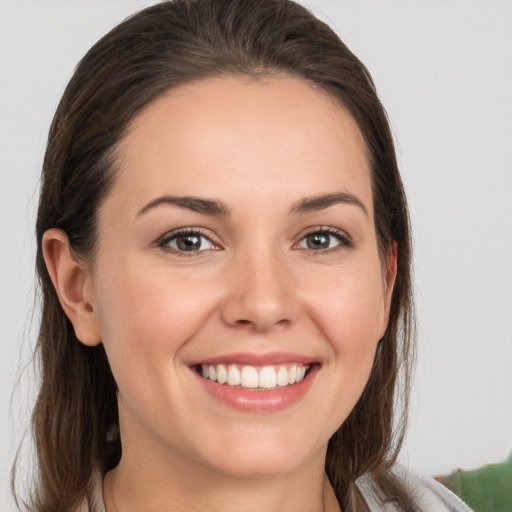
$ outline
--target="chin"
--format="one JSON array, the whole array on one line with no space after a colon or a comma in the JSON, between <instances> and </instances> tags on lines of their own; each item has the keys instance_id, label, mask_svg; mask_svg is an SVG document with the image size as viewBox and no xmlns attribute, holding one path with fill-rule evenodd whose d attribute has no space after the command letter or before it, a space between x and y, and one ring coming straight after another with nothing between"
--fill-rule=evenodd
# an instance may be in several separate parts
<instances>
[{"instance_id":1,"label":"chin","mask_svg":"<svg viewBox=\"0 0 512 512\"><path fill-rule=\"evenodd\" d=\"M215 465L214 469L218 472L233 478L260 478L281 476L292 473L300 467L300 461L295 460L291 460L289 456L278 457L264 457L266 456L252 457L248 455L243 459L224 461Z\"/></svg>"},{"instance_id":2,"label":"chin","mask_svg":"<svg viewBox=\"0 0 512 512\"><path fill-rule=\"evenodd\" d=\"M207 463L218 472L235 477L267 477L283 475L292 473L312 459L317 452L324 459L326 447L315 450L313 446L306 447L304 441L290 444L290 435L287 440L279 439L270 439L269 435L264 441L260 436L254 436L252 439L229 446L224 445L222 449L215 454L211 454Z\"/></svg>"}]
</instances>

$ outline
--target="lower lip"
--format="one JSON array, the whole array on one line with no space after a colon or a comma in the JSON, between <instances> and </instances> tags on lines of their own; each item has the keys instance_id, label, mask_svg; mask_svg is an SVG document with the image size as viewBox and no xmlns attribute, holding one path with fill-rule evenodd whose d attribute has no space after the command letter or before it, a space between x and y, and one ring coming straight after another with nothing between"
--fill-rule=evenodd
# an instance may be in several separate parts
<instances>
[{"instance_id":1,"label":"lower lip","mask_svg":"<svg viewBox=\"0 0 512 512\"><path fill-rule=\"evenodd\" d=\"M303 380L295 384L271 390L247 390L238 388L206 379L201 376L194 371L194 373L208 392L216 399L238 410L246 412L274 412L282 410L290 406L301 399L305 395L309 389L320 366L315 364L310 369Z\"/></svg>"}]
</instances>

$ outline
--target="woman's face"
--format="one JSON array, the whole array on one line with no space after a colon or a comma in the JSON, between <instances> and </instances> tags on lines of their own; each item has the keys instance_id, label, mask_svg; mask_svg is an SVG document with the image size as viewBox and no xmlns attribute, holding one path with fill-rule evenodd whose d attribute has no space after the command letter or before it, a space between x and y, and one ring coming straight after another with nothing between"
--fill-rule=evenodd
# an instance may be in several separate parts
<instances>
[{"instance_id":1,"label":"woman's face","mask_svg":"<svg viewBox=\"0 0 512 512\"><path fill-rule=\"evenodd\" d=\"M252 81L244 78L215 78L175 88L152 103L136 117L118 151L115 184L99 211L98 252L89 276L97 323L119 390L118 396L124 457L211 468L227 474L256 475L285 473L324 457L328 440L354 407L368 379L377 345L386 328L395 261L392 253L387 258L387 271L381 267L374 225L370 173L359 130L350 115L325 94L296 78L278 77Z\"/></svg>"}]
</instances>

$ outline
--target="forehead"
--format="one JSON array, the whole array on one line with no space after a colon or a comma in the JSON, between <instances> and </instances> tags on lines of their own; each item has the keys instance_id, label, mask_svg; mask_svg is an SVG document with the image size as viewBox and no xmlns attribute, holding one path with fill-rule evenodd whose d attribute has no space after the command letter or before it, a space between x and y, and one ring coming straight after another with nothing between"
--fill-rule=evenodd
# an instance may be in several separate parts
<instances>
[{"instance_id":1,"label":"forehead","mask_svg":"<svg viewBox=\"0 0 512 512\"><path fill-rule=\"evenodd\" d=\"M240 77L226 77L203 80L171 89L155 100L135 117L117 151L117 177L114 189L147 198L157 193L164 193L218 196L224 192L233 193L233 181L238 184L237 196L246 187L250 193L284 191L291 196L347 190L368 196L371 192L369 168L363 139L356 123L346 109L326 93L318 90L303 80L286 76L255 79Z\"/></svg>"}]
</instances>

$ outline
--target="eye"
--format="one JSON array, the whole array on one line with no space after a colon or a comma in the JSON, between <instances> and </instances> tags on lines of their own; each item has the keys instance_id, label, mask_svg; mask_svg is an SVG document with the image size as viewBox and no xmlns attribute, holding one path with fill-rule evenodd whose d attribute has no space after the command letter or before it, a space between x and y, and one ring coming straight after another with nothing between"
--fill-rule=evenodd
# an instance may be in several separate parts
<instances>
[{"instance_id":1,"label":"eye","mask_svg":"<svg viewBox=\"0 0 512 512\"><path fill-rule=\"evenodd\" d=\"M306 249L316 251L327 251L339 248L349 248L353 245L349 237L342 232L334 229L329 229L323 228L321 229L307 234L298 242L297 247L301 249Z\"/></svg>"},{"instance_id":2,"label":"eye","mask_svg":"<svg viewBox=\"0 0 512 512\"><path fill-rule=\"evenodd\" d=\"M210 238L199 231L191 230L182 230L165 235L157 244L164 249L179 253L188 252L197 252L215 249L219 249L219 246L213 242Z\"/></svg>"}]
</instances>

